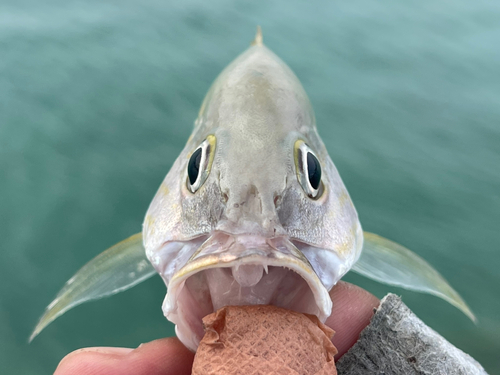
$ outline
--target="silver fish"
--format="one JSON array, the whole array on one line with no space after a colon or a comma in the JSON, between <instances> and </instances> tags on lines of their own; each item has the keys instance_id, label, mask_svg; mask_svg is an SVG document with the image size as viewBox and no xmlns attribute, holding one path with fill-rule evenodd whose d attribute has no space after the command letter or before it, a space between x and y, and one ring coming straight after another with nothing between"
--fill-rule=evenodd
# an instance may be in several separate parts
<instances>
[{"instance_id":1,"label":"silver fish","mask_svg":"<svg viewBox=\"0 0 500 375\"><path fill-rule=\"evenodd\" d=\"M316 129L314 113L304 89L290 68L263 44L259 29L250 48L234 60L217 78L204 99L191 136L161 185L146 214L142 234L137 234L107 250L89 262L70 279L48 307L31 336L30 341L56 318L76 305L125 290L158 273L167 285L167 294L162 307L165 316L176 325L177 336L189 348L195 351L203 334L201 318L225 305L269 304L316 315L324 322L333 308L328 291L351 269L376 281L438 296L453 304L475 321L474 315L456 291L424 260L404 247L374 234L363 232L353 203Z\"/></svg>"}]
</instances>

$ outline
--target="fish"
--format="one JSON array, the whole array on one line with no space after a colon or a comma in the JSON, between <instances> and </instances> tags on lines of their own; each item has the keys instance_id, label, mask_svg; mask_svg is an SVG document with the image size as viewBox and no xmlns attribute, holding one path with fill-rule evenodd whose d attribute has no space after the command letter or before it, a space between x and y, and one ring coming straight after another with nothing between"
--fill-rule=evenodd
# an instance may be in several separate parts
<instances>
[{"instance_id":1,"label":"fish","mask_svg":"<svg viewBox=\"0 0 500 375\"><path fill-rule=\"evenodd\" d=\"M30 337L30 341L55 319L77 305L126 290L159 273L168 288L162 307L167 319L175 324L176 336L194 352L203 336L202 318L224 306L270 304L304 313L314 314L324 323L334 306L328 291L350 270L381 283L438 296L458 308L475 322L475 316L462 298L437 271L422 258L403 246L375 234L363 231L357 212L346 188L317 131L314 112L308 97L299 80L289 67L263 43L262 33L260 27L249 48L228 65L216 79L203 100L190 137L161 184L146 213L141 233L136 234L106 250L82 267L63 287L46 309Z\"/></svg>"}]
</instances>

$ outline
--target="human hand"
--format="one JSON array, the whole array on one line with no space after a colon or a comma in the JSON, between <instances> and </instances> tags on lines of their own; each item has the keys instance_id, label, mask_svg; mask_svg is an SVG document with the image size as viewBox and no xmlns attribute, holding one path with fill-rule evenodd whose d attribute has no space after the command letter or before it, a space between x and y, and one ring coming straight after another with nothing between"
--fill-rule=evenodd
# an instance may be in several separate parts
<instances>
[{"instance_id":1,"label":"human hand","mask_svg":"<svg viewBox=\"0 0 500 375\"><path fill-rule=\"evenodd\" d=\"M137 349L105 347L98 347L79 349L66 356L59 364L54 375L172 375L190 374L194 356L177 338L164 338L140 345ZM370 293L354 285L341 281L329 292L334 302L332 314L325 323L336 332L332 340L338 351L334 359L338 360L358 339L360 333L368 324L373 313L373 309L378 306L380 301Z\"/></svg>"}]
</instances>

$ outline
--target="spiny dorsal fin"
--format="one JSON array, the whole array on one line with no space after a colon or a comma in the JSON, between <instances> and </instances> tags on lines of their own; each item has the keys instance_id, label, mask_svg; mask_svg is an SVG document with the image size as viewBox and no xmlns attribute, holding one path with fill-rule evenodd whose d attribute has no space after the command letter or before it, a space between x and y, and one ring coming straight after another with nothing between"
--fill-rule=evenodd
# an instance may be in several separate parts
<instances>
[{"instance_id":1,"label":"spiny dorsal fin","mask_svg":"<svg viewBox=\"0 0 500 375\"><path fill-rule=\"evenodd\" d=\"M260 25L257 26L257 31L254 39L251 43L251 46L263 46L263 40L262 31Z\"/></svg>"}]
</instances>

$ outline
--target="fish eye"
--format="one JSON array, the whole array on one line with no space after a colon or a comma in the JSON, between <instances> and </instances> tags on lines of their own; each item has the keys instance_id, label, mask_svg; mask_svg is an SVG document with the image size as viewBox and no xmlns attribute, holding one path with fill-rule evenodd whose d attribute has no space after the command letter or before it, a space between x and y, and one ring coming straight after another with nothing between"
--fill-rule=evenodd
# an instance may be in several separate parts
<instances>
[{"instance_id":1,"label":"fish eye","mask_svg":"<svg viewBox=\"0 0 500 375\"><path fill-rule=\"evenodd\" d=\"M202 151L203 150L200 146L192 155L189 161L188 166L188 173L189 183L193 186L198 178L201 161Z\"/></svg>"},{"instance_id":2,"label":"fish eye","mask_svg":"<svg viewBox=\"0 0 500 375\"><path fill-rule=\"evenodd\" d=\"M306 194L311 198L316 199L320 197L323 190L321 181L322 173L320 162L310 147L301 140L296 140L294 147L295 161L298 180Z\"/></svg>"},{"instance_id":3,"label":"fish eye","mask_svg":"<svg viewBox=\"0 0 500 375\"><path fill-rule=\"evenodd\" d=\"M321 168L318 160L311 152L307 152L307 166L309 183L310 183L312 188L316 190L318 190L320 182L321 182Z\"/></svg>"},{"instance_id":4,"label":"fish eye","mask_svg":"<svg viewBox=\"0 0 500 375\"><path fill-rule=\"evenodd\" d=\"M216 143L216 139L214 135L209 135L196 149L190 156L187 167L187 187L191 193L195 193L205 182L209 174L212 165Z\"/></svg>"}]
</instances>

